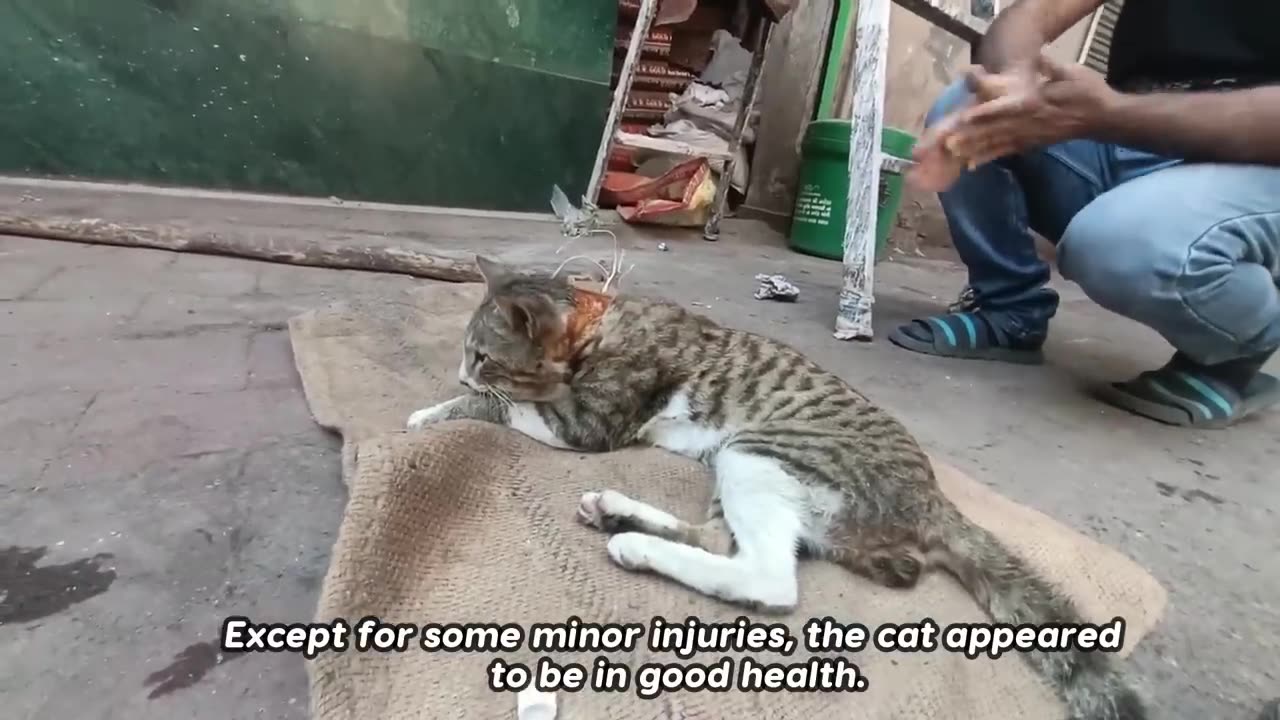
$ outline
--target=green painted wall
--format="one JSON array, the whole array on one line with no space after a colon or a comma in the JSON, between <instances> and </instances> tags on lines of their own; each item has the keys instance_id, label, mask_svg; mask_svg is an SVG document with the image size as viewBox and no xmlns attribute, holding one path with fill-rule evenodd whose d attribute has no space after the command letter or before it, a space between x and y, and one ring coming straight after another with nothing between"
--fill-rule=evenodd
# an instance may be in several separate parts
<instances>
[{"instance_id":1,"label":"green painted wall","mask_svg":"<svg viewBox=\"0 0 1280 720\"><path fill-rule=\"evenodd\" d=\"M610 102L609 78L616 12L615 0L3 0L0 13L0 173L112 180L499 210L547 211L552 184L560 184L572 199L584 192Z\"/></svg>"}]
</instances>

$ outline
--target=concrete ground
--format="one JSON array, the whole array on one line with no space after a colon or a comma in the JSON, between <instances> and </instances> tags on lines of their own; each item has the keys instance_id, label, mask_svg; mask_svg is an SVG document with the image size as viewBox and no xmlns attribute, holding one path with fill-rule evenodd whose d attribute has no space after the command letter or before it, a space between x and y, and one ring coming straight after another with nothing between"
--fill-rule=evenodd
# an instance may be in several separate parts
<instances>
[{"instance_id":1,"label":"concrete ground","mask_svg":"<svg viewBox=\"0 0 1280 720\"><path fill-rule=\"evenodd\" d=\"M68 718L305 718L307 681L298 656L261 654L218 657L215 647L220 622L227 614L282 621L310 620L344 502L336 441L311 420L293 368L285 322L294 314L336 298L379 295L423 280L2 236L0 243L0 692L6 717L52 720ZM1223 433L1170 428L1108 409L1087 397L1088 383L1123 378L1164 361L1170 349L1151 332L1098 309L1067 284L1043 368L943 360L903 352L882 339L897 322L944 307L964 279L954 263L900 258L877 267L876 342L847 344L830 337L841 266L789 252L779 237L753 224L733 223L720 244L705 243L696 234L665 233L669 251L625 228L619 231L635 268L625 279L630 289L694 303L714 318L791 342L903 418L929 449L1011 496L1123 551L1151 570L1171 592L1167 617L1134 654L1134 669L1155 701L1157 719L1251 718L1264 698L1280 694L1280 535L1276 532L1280 499L1280 413L1261 416ZM0 182L0 210L141 222L173 222L223 232L381 237L463 253L476 248L512 260L548 262L561 242L554 224L364 210L340 204L281 204L238 199L202 199ZM803 291L796 305L755 301L753 275L760 272L785 272ZM574 246L604 256L608 241L595 237Z\"/></svg>"}]
</instances>

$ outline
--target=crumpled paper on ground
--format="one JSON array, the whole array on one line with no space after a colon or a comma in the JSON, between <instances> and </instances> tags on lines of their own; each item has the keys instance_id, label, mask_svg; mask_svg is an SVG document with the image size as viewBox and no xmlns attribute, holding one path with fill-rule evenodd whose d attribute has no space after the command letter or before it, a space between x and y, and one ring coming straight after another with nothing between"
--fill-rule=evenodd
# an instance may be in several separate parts
<instances>
[{"instance_id":1,"label":"crumpled paper on ground","mask_svg":"<svg viewBox=\"0 0 1280 720\"><path fill-rule=\"evenodd\" d=\"M770 299L788 302L793 302L798 298L799 288L790 282L782 275L756 274L755 279L760 283L754 294L755 299L760 300Z\"/></svg>"}]
</instances>

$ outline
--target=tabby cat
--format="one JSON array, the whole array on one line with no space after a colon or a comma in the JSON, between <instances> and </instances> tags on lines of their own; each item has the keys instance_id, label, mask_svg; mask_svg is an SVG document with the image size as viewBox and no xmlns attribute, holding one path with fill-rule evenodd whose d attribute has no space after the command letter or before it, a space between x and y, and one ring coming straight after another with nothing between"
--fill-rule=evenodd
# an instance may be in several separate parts
<instances>
[{"instance_id":1,"label":"tabby cat","mask_svg":"<svg viewBox=\"0 0 1280 720\"><path fill-rule=\"evenodd\" d=\"M729 526L733 552L713 549L714 523L691 524L653 506L611 490L584 494L578 512L581 521L612 534L606 545L609 558L626 569L657 572L701 593L763 611L789 612L797 603L797 564L800 553L829 560L890 587L909 588L933 565L951 572L997 622L1015 625L1082 622L1071 602L987 531L967 520L939 490L929 459L905 427L837 377L777 341L722 326L668 302L586 291L554 277L526 275L481 256L476 260L487 284L487 294L468 324L458 379L473 392L412 414L409 428L455 419L474 419L505 425L556 448L598 453L635 444L656 446L704 462L715 474L713 517ZM1142 701L1109 664L1106 654L1071 651L1027 654L1034 668L1062 694L1072 720L1133 720L1146 717Z\"/></svg>"}]
</instances>

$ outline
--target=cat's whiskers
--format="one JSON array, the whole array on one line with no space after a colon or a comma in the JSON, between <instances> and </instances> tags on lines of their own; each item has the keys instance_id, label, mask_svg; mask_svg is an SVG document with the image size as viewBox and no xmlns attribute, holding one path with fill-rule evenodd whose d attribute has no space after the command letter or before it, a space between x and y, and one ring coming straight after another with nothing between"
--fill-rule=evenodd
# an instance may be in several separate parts
<instances>
[{"instance_id":1,"label":"cat's whiskers","mask_svg":"<svg viewBox=\"0 0 1280 720\"><path fill-rule=\"evenodd\" d=\"M486 386L485 391L489 394L496 398L501 402L508 407L514 407L515 404L513 400L507 392L495 387L490 386Z\"/></svg>"}]
</instances>

